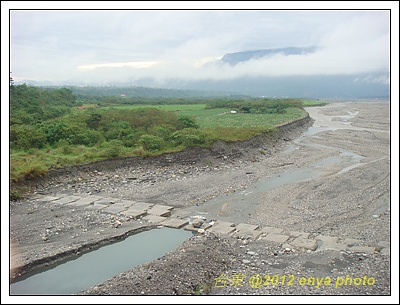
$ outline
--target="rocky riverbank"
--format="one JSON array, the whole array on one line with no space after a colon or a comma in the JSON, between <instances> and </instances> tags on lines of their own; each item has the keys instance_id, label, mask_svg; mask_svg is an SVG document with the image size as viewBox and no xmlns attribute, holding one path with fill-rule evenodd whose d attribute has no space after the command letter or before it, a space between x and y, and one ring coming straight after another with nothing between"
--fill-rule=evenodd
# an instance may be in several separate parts
<instances>
[{"instance_id":1,"label":"rocky riverbank","mask_svg":"<svg viewBox=\"0 0 400 305\"><path fill-rule=\"evenodd\" d=\"M64 196L76 194L86 196L94 195L132 201L167 204L174 207L186 207L196 205L227 191L231 192L237 189L242 189L249 185L254 178L244 173L245 182L241 179L235 182L230 176L230 171L247 171L246 167L251 166L282 148L288 141L300 135L313 122L308 117L280 127L273 133L267 133L242 143L216 143L211 150L196 148L174 154L168 154L153 158L131 158L101 161L79 166L74 166L52 171L47 175L30 182L31 194L27 199L10 202L10 233L12 252L11 278L14 279L25 273L111 241L132 231L147 227L153 224L131 222L129 218L76 208L66 205L55 205L50 201L40 201L40 195L55 195L60 193ZM124 226L116 230L114 226L116 222L125 222ZM217 179L220 183L213 183Z\"/></svg>"}]
</instances>

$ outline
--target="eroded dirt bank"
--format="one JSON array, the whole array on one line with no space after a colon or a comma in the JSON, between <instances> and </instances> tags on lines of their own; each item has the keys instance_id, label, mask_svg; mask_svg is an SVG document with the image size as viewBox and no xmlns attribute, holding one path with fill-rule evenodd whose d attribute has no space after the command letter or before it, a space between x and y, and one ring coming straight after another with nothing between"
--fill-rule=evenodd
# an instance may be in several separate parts
<instances>
[{"instance_id":1,"label":"eroded dirt bank","mask_svg":"<svg viewBox=\"0 0 400 305\"><path fill-rule=\"evenodd\" d=\"M175 155L165 155L151 160L123 160L84 166L53 174L36 185L35 192L43 194L95 194L135 201L160 203L196 213L202 212L211 219L236 219L263 227L278 227L286 230L307 232L314 236L321 234L361 240L368 245L378 245L374 253L352 253L344 251L307 251L303 249L287 249L281 244L261 239L245 240L207 234L193 237L177 250L158 260L125 272L81 294L181 294L200 293L225 294L390 294L390 254L378 252L390 243L390 170L389 103L353 103L333 103L326 107L309 108L311 118L315 119L314 127L300 137L311 123L288 127L279 134L253 140L242 146L217 143L212 151L193 150ZM49 203L37 202L34 196L27 200L11 202L10 217L11 257L12 277L32 268L36 262L48 263L49 259L62 253L76 254L85 245L92 245L148 225L118 216L121 226L115 227L116 216L87 210L72 209L66 205L55 206ZM277 274L294 276L294 285L267 285L255 288L250 286L248 280L254 274ZM354 278L366 276L375 280L374 285L350 285L335 287L335 280L347 275ZM332 278L332 285L322 285L318 288L299 284L298 279L315 275ZM228 282L215 288L215 279L223 273L231 279L235 273L246 275L243 285ZM296 175L292 182L267 188L269 181L285 175Z\"/></svg>"}]
</instances>

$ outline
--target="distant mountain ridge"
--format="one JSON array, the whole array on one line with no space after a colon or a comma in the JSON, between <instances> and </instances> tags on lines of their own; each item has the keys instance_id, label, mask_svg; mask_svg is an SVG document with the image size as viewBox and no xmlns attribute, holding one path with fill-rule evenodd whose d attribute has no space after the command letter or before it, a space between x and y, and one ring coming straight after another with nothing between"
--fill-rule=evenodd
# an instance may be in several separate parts
<instances>
[{"instance_id":1,"label":"distant mountain ridge","mask_svg":"<svg viewBox=\"0 0 400 305\"><path fill-rule=\"evenodd\" d=\"M315 52L317 48L313 46L309 47L303 47L305 48L293 47L279 48L248 51L244 51L231 53L228 53L223 56L220 61L223 63L228 63L232 65L236 65L238 63L261 58L281 54L286 56L291 55L299 55L311 53Z\"/></svg>"},{"instance_id":2,"label":"distant mountain ridge","mask_svg":"<svg viewBox=\"0 0 400 305\"><path fill-rule=\"evenodd\" d=\"M105 96L146 97L156 98L161 97L200 97L233 96L303 97L308 98L390 98L390 73L386 71L378 71L367 73L341 74L292 75L282 76L241 76L229 78L213 79L212 77L196 79L197 78L172 77L166 78L161 83L154 77L145 77L132 80L128 78L109 82L100 86L94 84L83 86L66 82L64 86L75 86L74 93L84 96L95 89L86 87L96 87L97 94ZM216 70L220 67L229 65L233 67L238 64L254 60L256 65L258 59L267 58L280 54L284 56L311 54L319 49L314 46L308 47L291 47L241 51L226 54L219 60L204 64ZM51 86L51 83L43 83L35 85Z\"/></svg>"}]
</instances>

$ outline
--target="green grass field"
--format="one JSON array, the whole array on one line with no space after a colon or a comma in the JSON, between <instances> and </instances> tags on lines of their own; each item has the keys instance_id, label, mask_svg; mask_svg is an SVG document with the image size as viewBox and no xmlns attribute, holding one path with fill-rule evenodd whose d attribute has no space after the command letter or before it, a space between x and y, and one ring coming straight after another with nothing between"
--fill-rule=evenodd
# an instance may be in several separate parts
<instances>
[{"instance_id":1,"label":"green grass field","mask_svg":"<svg viewBox=\"0 0 400 305\"><path fill-rule=\"evenodd\" d=\"M102 107L102 109L111 109L109 108L118 109L128 109L147 108L156 108L161 110L172 111L188 111L203 110L206 106L206 104L178 104L154 105L148 104L150 105L119 105Z\"/></svg>"},{"instance_id":2,"label":"green grass field","mask_svg":"<svg viewBox=\"0 0 400 305\"><path fill-rule=\"evenodd\" d=\"M307 101L303 101L303 106L305 107L320 106L324 106L328 103L320 101L309 101L305 100Z\"/></svg>"},{"instance_id":3,"label":"green grass field","mask_svg":"<svg viewBox=\"0 0 400 305\"><path fill-rule=\"evenodd\" d=\"M172 111L195 118L201 128L209 129L210 128L230 127L245 128L250 128L269 129L285 122L301 118L306 115L306 111L296 108L288 108L286 114L250 114L240 113L232 114L230 113L231 109L226 108L206 109L206 104L192 104L188 105L160 105L154 106L150 105L128 106L130 105L107 107L101 108L103 109L111 108L116 109L127 109L150 108L156 108L161 110Z\"/></svg>"}]
</instances>

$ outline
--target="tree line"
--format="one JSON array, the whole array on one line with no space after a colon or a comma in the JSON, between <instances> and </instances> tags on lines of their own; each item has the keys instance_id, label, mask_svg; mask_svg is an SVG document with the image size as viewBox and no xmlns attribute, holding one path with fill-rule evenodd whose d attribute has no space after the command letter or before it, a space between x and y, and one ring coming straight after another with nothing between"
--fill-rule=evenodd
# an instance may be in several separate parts
<instances>
[{"instance_id":1,"label":"tree line","mask_svg":"<svg viewBox=\"0 0 400 305\"><path fill-rule=\"evenodd\" d=\"M211 101L207 104L207 109L220 108L229 108L237 111L241 113L250 113L259 114L263 113L268 114L282 114L286 113L286 108L303 108L303 101L296 99L267 99L263 98L261 99L253 99L250 101L246 99L223 99Z\"/></svg>"}]
</instances>

